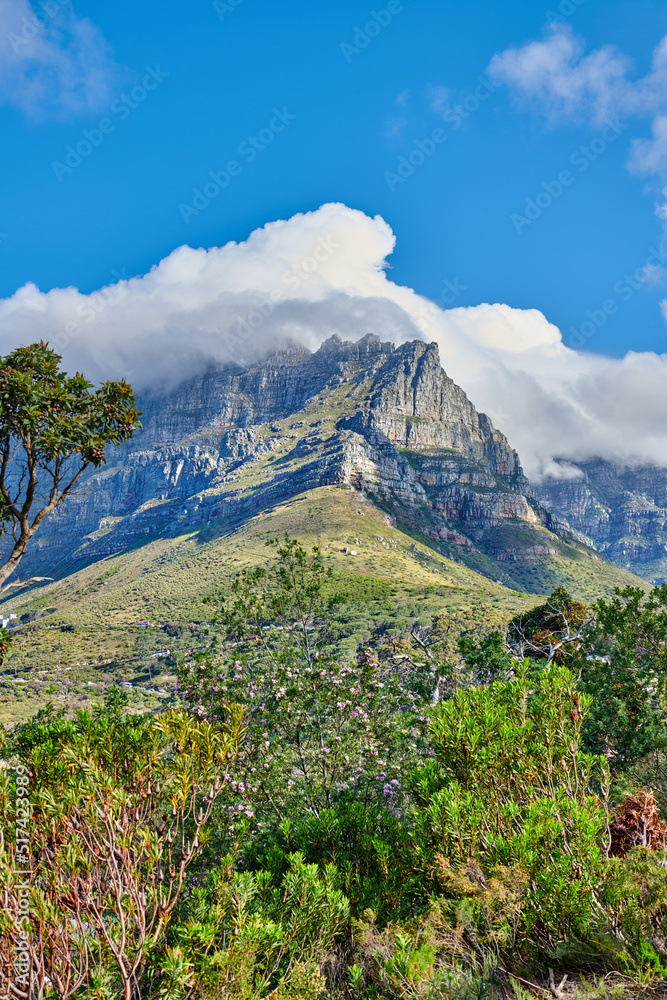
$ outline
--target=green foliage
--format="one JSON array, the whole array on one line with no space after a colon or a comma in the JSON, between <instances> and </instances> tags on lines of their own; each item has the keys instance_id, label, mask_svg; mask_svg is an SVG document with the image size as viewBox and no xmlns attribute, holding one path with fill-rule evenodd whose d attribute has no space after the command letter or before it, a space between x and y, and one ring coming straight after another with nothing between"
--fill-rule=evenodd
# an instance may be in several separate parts
<instances>
[{"instance_id":1,"label":"green foliage","mask_svg":"<svg viewBox=\"0 0 667 1000\"><path fill-rule=\"evenodd\" d=\"M570 657L576 654L581 646L593 617L589 609L580 602L574 600L563 586L556 588L545 603L514 617L507 628L507 643L521 657L527 656L536 659L564 663Z\"/></svg>"},{"instance_id":2,"label":"green foliage","mask_svg":"<svg viewBox=\"0 0 667 1000\"><path fill-rule=\"evenodd\" d=\"M13 547L0 572L0 583L16 569L30 540L43 520L65 500L87 466L103 464L107 444L123 444L140 424L131 387L123 381L104 383L93 393L91 384L80 374L71 377L59 371L61 358L44 342L17 349L0 360L0 530L5 531L8 524L13 528Z\"/></svg>"},{"instance_id":3,"label":"green foliage","mask_svg":"<svg viewBox=\"0 0 667 1000\"><path fill-rule=\"evenodd\" d=\"M268 667L233 661L230 665L209 659L196 660L179 672L179 692L189 710L198 717L225 719L228 699L244 706L248 733L239 761L237 781L231 786L242 796L238 811L256 816L260 823L274 825L297 812L317 817L334 806L342 795L351 796L364 804L402 802L406 767L418 761L424 714L416 694L398 670L380 666L373 652L366 649L349 665L321 657L314 650L312 664L287 656Z\"/></svg>"},{"instance_id":4,"label":"green foliage","mask_svg":"<svg viewBox=\"0 0 667 1000\"><path fill-rule=\"evenodd\" d=\"M466 666L478 684L487 684L495 681L510 679L517 665L517 661L509 652L506 646L504 636L499 632L493 631L482 636L474 635L463 635L459 641L459 649Z\"/></svg>"},{"instance_id":5,"label":"green foliage","mask_svg":"<svg viewBox=\"0 0 667 1000\"><path fill-rule=\"evenodd\" d=\"M615 773L626 771L647 756L667 748L665 698L667 694L667 586L662 585L647 596L640 588L619 589L610 601L601 600L596 603L596 627L586 655L579 658L578 665L581 675L581 689L593 697L593 704L583 732L585 745L594 752L606 754Z\"/></svg>"},{"instance_id":6,"label":"green foliage","mask_svg":"<svg viewBox=\"0 0 667 1000\"><path fill-rule=\"evenodd\" d=\"M95 393L91 393L92 384L80 374L69 376L59 371L60 357L44 343L19 348L0 360L0 440L5 450L9 442L18 441L42 467L53 461L62 461L74 454L80 455L83 462L98 465L104 460L104 450L108 443L119 444L127 440L138 425L138 415L130 387L124 382L105 382Z\"/></svg>"},{"instance_id":7,"label":"green foliage","mask_svg":"<svg viewBox=\"0 0 667 1000\"><path fill-rule=\"evenodd\" d=\"M24 762L31 751L38 746L47 743L51 746L53 753L57 753L62 745L71 735L74 731L74 724L70 721L64 719L65 709L54 710L53 704L50 702L25 722L17 724L6 738L3 749L4 754L8 759L16 755Z\"/></svg>"},{"instance_id":8,"label":"green foliage","mask_svg":"<svg viewBox=\"0 0 667 1000\"><path fill-rule=\"evenodd\" d=\"M242 732L239 716L230 709L230 723L225 732L175 711L157 717L120 717L117 704L95 717L82 712L71 723L49 713L19 735L15 748L19 759L15 776L0 771L0 807L7 824L0 850L0 868L7 907L0 924L0 963L9 968L20 932L11 915L20 912L24 879L29 883L28 929L31 969L41 988L48 979L63 998L86 982L92 962L96 971L118 982L128 1000L150 952L159 944L182 891L188 867L200 852L213 806L224 785L228 763L237 751ZM29 779L30 822L19 824L17 787Z\"/></svg>"},{"instance_id":9,"label":"green foliage","mask_svg":"<svg viewBox=\"0 0 667 1000\"><path fill-rule=\"evenodd\" d=\"M6 628L0 628L0 664L2 664L8 651L11 649L13 636Z\"/></svg>"},{"instance_id":10,"label":"green foliage","mask_svg":"<svg viewBox=\"0 0 667 1000\"><path fill-rule=\"evenodd\" d=\"M358 959L347 971L353 997L384 997L399 1000L449 998L453 1000L482 1000L486 998L511 996L508 976L498 967L496 954L486 959L480 948L471 950L463 947L463 933L467 923L461 907L452 924L438 901L417 919L404 924L392 924L380 929L372 911L367 911L363 919L353 923Z\"/></svg>"},{"instance_id":11,"label":"green foliage","mask_svg":"<svg viewBox=\"0 0 667 1000\"><path fill-rule=\"evenodd\" d=\"M278 539L269 539L266 544L276 548L278 558L271 572L261 567L243 570L232 583L232 600L219 593L216 599L220 606L216 622L224 626L228 637L242 645L248 641L259 642L268 655L291 653L304 656L309 664L324 642L336 608L342 600L335 594L326 595L324 583L332 577L332 569L325 567L319 547L314 546L310 555L298 542L286 533L282 545Z\"/></svg>"},{"instance_id":12,"label":"green foliage","mask_svg":"<svg viewBox=\"0 0 667 1000\"><path fill-rule=\"evenodd\" d=\"M227 620L228 638L238 640L226 649L234 656L246 647L246 636L266 619L268 608L281 625L258 643L253 655L230 661L203 657L183 665L179 672L179 695L196 717L224 719L228 700L243 705L248 732L237 762L236 773L221 821L232 833L236 823L250 818L255 837L246 853L246 865L267 865L276 873L284 872L289 854L297 848L322 866L335 861L356 913L371 903L382 912L400 912L414 904L415 888L407 867L389 863L396 850L406 848L407 836L399 821L406 803L405 777L424 749L424 678L417 669L380 662L369 648L346 664L322 651L328 636L318 623L328 622L333 604L322 594L326 578L317 551L310 557L289 538L279 549L274 588L256 593L254 583L264 584L264 574L244 583Z\"/></svg>"},{"instance_id":13,"label":"green foliage","mask_svg":"<svg viewBox=\"0 0 667 1000\"><path fill-rule=\"evenodd\" d=\"M113 684L101 706L70 718L50 705L6 736L0 782L0 872L7 906L0 918L0 971L13 976L22 864L30 874L29 940L35 1000L134 1000L146 996L169 1000L319 1000L325 995L363 1000L506 1000L522 991L504 970L541 983L544 969L617 971L642 986L665 977L666 857L652 795L613 806L608 763L623 763L626 784L646 755L660 753L658 725L632 736L631 725L659 718L663 697L667 588L648 599L629 591L597 606L597 622L562 590L532 613L516 617L513 644L474 608L464 614L422 607L416 597L406 617L372 627L383 656L365 644L349 659L333 648L354 617L320 555L286 536L272 568L242 573L219 613L226 634L218 652L188 659L179 667L180 710L131 716L127 691ZM653 850L632 846L621 820L641 825L641 802L651 804ZM191 625L184 643L201 641L200 627ZM154 635L136 641L145 655L153 648ZM607 726L601 755L588 752ZM434 677L442 701L430 706Z\"/></svg>"},{"instance_id":14,"label":"green foliage","mask_svg":"<svg viewBox=\"0 0 667 1000\"><path fill-rule=\"evenodd\" d=\"M401 811L377 801L363 803L348 796L342 796L331 809L324 810L318 815L302 816L302 810L292 810L293 818L283 822L270 839L254 837L244 850L244 865L253 870L268 870L277 881L286 870L293 852L300 852L307 861L324 868L328 864L335 864L342 889L349 901L352 914L358 916L371 907L382 922L398 917L405 918L415 913L424 903L424 885L419 873L415 871L411 835Z\"/></svg>"},{"instance_id":15,"label":"green foliage","mask_svg":"<svg viewBox=\"0 0 667 1000\"><path fill-rule=\"evenodd\" d=\"M436 710L431 725L435 758L414 774L412 784L417 803L417 818L424 842L422 865L437 878L438 863L447 875L463 867L483 886L488 876L501 867L526 872L530 887L521 906L525 934L548 945L590 922L596 906L595 890L604 856L601 849L607 825L607 811L593 789L609 785L603 758L587 755L579 749L582 722L588 708L588 699L576 692L576 680L566 668L553 664L541 673L534 689L525 672L510 682L462 690Z\"/></svg>"},{"instance_id":16,"label":"green foliage","mask_svg":"<svg viewBox=\"0 0 667 1000\"><path fill-rule=\"evenodd\" d=\"M290 855L287 869L280 881L274 882L269 872L233 872L230 860L208 876L205 887L195 890L190 901L188 918L174 930L175 945L169 948L161 964L160 995L178 997L177 987L194 975L202 985L202 996L213 998L221 995L239 999L265 996L270 989L278 987L278 997L303 996L297 990L307 987L313 999L322 991L321 963L346 929L350 907L338 884L338 876L333 864L321 869L316 864L307 864L300 853Z\"/></svg>"}]
</instances>

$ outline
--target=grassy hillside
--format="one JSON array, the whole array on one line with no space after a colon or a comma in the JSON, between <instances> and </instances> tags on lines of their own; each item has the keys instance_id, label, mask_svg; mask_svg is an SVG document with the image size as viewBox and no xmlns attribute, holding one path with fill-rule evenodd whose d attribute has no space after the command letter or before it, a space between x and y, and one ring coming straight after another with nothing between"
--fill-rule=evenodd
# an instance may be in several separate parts
<instances>
[{"instance_id":1,"label":"grassy hillside","mask_svg":"<svg viewBox=\"0 0 667 1000\"><path fill-rule=\"evenodd\" d=\"M490 629L503 626L518 610L540 603L541 596L513 591L448 557L452 548L422 535L411 526L398 524L361 494L345 485L315 489L261 514L235 529L220 521L172 538L150 538L128 551L102 559L53 584L33 588L3 601L3 613L42 615L17 629L14 645L2 668L0 723L27 716L49 700L75 708L98 700L111 680L124 681L137 708L154 708L170 696L176 659L208 643L207 629L215 610L202 599L218 587L225 588L241 568L272 561L265 540L286 531L308 545L319 544L339 586L348 590L348 603L341 629L340 650L350 652L384 622L396 633L405 633L416 617L425 622L434 614L447 612L454 617L454 631L475 625ZM536 568L545 593L562 583L577 597L590 601L638 578L577 546L559 542L556 552Z\"/></svg>"}]
</instances>

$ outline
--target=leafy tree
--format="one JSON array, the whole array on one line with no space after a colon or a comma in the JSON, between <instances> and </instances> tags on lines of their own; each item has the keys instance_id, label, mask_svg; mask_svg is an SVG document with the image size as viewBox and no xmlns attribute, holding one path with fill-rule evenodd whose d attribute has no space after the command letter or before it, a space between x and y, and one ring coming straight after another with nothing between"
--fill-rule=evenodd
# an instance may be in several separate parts
<instances>
[{"instance_id":1,"label":"leafy tree","mask_svg":"<svg viewBox=\"0 0 667 1000\"><path fill-rule=\"evenodd\" d=\"M192 986L194 979L200 985L196 995L209 1000L217 1000L221 997L248 1000L269 995L277 1000L316 1000L323 993L324 981L319 969L331 954L332 947L344 934L349 924L349 904L338 884L339 877L334 864L323 867L305 863L302 854L292 853L284 873L274 884L269 871L241 872L233 870L233 857L226 858L223 865L209 872L204 886L193 891L186 919L174 930L173 941L161 962L162 973L159 997L180 998L193 994L178 989L180 984ZM303 978L312 980L312 989L305 989Z\"/></svg>"},{"instance_id":2,"label":"leafy tree","mask_svg":"<svg viewBox=\"0 0 667 1000\"><path fill-rule=\"evenodd\" d=\"M424 716L417 694L403 685L397 668L381 667L372 651L366 649L352 663L342 664L315 652L312 666L295 658L280 659L267 670L264 665L237 660L229 664L209 658L182 665L179 674L179 693L191 712L198 718L225 719L228 701L244 705L248 733L236 767L237 777L231 786L239 796L229 813L256 819L262 826L274 829L295 815L320 817L344 796L362 802L366 808L375 808L379 803L396 806L404 801L406 765L418 760Z\"/></svg>"},{"instance_id":3,"label":"leafy tree","mask_svg":"<svg viewBox=\"0 0 667 1000\"><path fill-rule=\"evenodd\" d=\"M404 752L415 752L419 731L418 709L423 679L414 666L380 665L374 652L367 648L348 664L335 661L327 652L328 630L341 597L326 593L330 575L316 546L310 556L297 540L286 535L282 544L275 538L266 543L276 547L277 563L268 571L262 568L244 571L233 583L231 601L222 596L219 617L226 629L228 659L203 657L181 666L178 691L196 716L224 719L227 701L244 705L249 731L239 763L243 776L239 786L246 795L246 812L252 812L251 789L256 805L262 800L279 823L295 809L297 800L314 817L331 808L340 792L353 790L365 802L383 788L396 797Z\"/></svg>"},{"instance_id":4,"label":"leafy tree","mask_svg":"<svg viewBox=\"0 0 667 1000\"><path fill-rule=\"evenodd\" d=\"M376 794L366 803L351 795L341 795L332 808L323 810L317 817L296 808L270 839L256 837L244 846L244 865L252 871L269 871L277 885L288 866L294 852L302 853L306 861L323 866L335 862L340 886L349 900L352 915L359 918L367 910L372 910L377 921L383 923L412 916L425 905L427 888L415 869L411 833L405 817L403 789L384 783L382 794ZM391 790L391 795L383 791L387 784Z\"/></svg>"},{"instance_id":5,"label":"leafy tree","mask_svg":"<svg viewBox=\"0 0 667 1000\"><path fill-rule=\"evenodd\" d=\"M410 627L409 636L392 634L385 625L375 629L372 635L379 656L397 663L408 664L416 669L430 685L428 692L425 685L423 693L436 705L443 698L450 697L458 687L509 677L516 665L516 657L506 645L503 635L497 631L488 631L488 614L481 605L474 604L469 609L435 613L428 624L422 625L419 619L413 621ZM421 669L429 665L428 673Z\"/></svg>"},{"instance_id":6,"label":"leafy tree","mask_svg":"<svg viewBox=\"0 0 667 1000\"><path fill-rule=\"evenodd\" d=\"M581 677L580 687L594 698L583 732L584 743L592 751L606 755L614 772L626 771L647 755L667 749L665 697L667 693L667 586L663 585L647 595L643 589L631 587L616 590L611 601L600 600L595 604L596 622L594 631L577 662Z\"/></svg>"},{"instance_id":7,"label":"leafy tree","mask_svg":"<svg viewBox=\"0 0 667 1000\"><path fill-rule=\"evenodd\" d=\"M232 602L224 605L220 617L227 627L226 656L203 656L181 665L177 687L185 705L197 718L224 719L228 701L244 705L248 734L239 755L223 821L226 834L249 820L273 856L276 875L286 867L288 853L296 849L320 863L346 855L349 861L346 885L355 901L367 900L372 883L397 901L404 894L395 883L396 865L387 876L389 849L371 831L385 828L393 847L402 839L393 820L405 810L407 772L419 759L424 744L425 708L430 697L429 664L380 663L372 649L365 649L348 662L340 662L327 653L328 629L337 604L326 595L327 572L316 549L310 557L296 541L288 538L277 549L278 563L270 572L249 571L236 581ZM264 864L266 851L251 850L258 864ZM360 815L368 810L368 822L360 822Z\"/></svg>"},{"instance_id":8,"label":"leafy tree","mask_svg":"<svg viewBox=\"0 0 667 1000\"><path fill-rule=\"evenodd\" d=\"M50 701L46 706L38 710L36 714L24 722L16 724L6 736L3 746L3 756L7 759L17 756L22 760L26 759L26 755L47 740L55 751L74 733L75 724L70 720L65 719L65 708L55 709Z\"/></svg>"},{"instance_id":9,"label":"leafy tree","mask_svg":"<svg viewBox=\"0 0 667 1000\"><path fill-rule=\"evenodd\" d=\"M509 651L502 633L494 631L481 636L465 635L460 637L459 644L459 649L466 666L471 673L473 681L477 684L484 684L499 680L509 680L517 667L517 660Z\"/></svg>"},{"instance_id":10,"label":"leafy tree","mask_svg":"<svg viewBox=\"0 0 667 1000\"><path fill-rule=\"evenodd\" d=\"M508 642L515 652L523 652L538 662L565 662L579 674L579 689L593 698L583 731L583 745L592 752L606 756L614 773L626 772L653 753L656 757L656 770L660 769L660 752L667 749L665 699L667 692L667 586L661 586L647 596L643 589L631 587L615 590L615 596L609 601L602 599L596 602L592 610L573 600L563 588L556 589L546 603L514 618L508 629Z\"/></svg>"},{"instance_id":11,"label":"leafy tree","mask_svg":"<svg viewBox=\"0 0 667 1000\"><path fill-rule=\"evenodd\" d=\"M325 566L320 550L314 545L310 555L298 541L285 533L284 541L272 537L265 544L276 549L277 561L271 569L260 567L244 570L232 582L231 597L223 590L206 600L219 605L216 622L224 627L228 638L234 641L238 649L256 652L257 648L272 660L303 656L310 666L314 663L329 635L329 628L341 600L339 595L326 592L325 583L331 580L332 570Z\"/></svg>"},{"instance_id":12,"label":"leafy tree","mask_svg":"<svg viewBox=\"0 0 667 1000\"><path fill-rule=\"evenodd\" d=\"M17 349L0 360L0 531L11 531L13 542L10 553L0 568L0 585L17 569L31 539L45 518L61 505L70 494L86 468L104 463L106 446L125 442L140 424L131 387L123 381L106 381L97 389L79 373L70 377L58 369L62 358L44 342Z\"/></svg>"}]
</instances>

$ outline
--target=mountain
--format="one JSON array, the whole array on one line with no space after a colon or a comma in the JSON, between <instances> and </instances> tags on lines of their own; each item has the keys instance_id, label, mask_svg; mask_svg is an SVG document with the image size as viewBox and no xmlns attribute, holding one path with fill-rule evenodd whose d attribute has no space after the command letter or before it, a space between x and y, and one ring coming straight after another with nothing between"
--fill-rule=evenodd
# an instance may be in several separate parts
<instances>
[{"instance_id":1,"label":"mountain","mask_svg":"<svg viewBox=\"0 0 667 1000\"><path fill-rule=\"evenodd\" d=\"M517 591L544 593L561 583L591 596L627 579L578 539L565 522L540 504L522 471L517 453L442 369L436 345L415 341L397 347L370 333L355 343L331 337L314 354L300 347L285 351L247 369L212 367L168 393L149 393L140 400L143 427L126 446L109 449L105 467L87 476L78 493L42 526L21 572L62 577L82 567L159 537L168 538L194 529L209 537L236 529L255 516L308 491L345 484L372 500L399 528L439 553Z\"/></svg>"},{"instance_id":2,"label":"mountain","mask_svg":"<svg viewBox=\"0 0 667 1000\"><path fill-rule=\"evenodd\" d=\"M542 504L558 516L565 518L573 527L585 535L596 548L614 562L655 584L667 583L667 470L651 466L623 467L600 459L578 464L579 477L572 479L547 479L534 487L535 494Z\"/></svg>"}]
</instances>

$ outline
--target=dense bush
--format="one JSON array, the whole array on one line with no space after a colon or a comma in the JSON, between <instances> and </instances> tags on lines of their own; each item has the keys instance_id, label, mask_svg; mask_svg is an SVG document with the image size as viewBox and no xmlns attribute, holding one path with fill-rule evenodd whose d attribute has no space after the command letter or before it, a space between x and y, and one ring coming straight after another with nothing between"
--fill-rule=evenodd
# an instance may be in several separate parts
<instances>
[{"instance_id":1,"label":"dense bush","mask_svg":"<svg viewBox=\"0 0 667 1000\"><path fill-rule=\"evenodd\" d=\"M514 681L464 689L439 707L430 724L436 757L412 776L418 819L426 848L422 857L423 871L445 890L463 876L485 889L489 878L523 888L517 934L541 948L552 948L563 936L580 935L590 924L597 906L596 893L609 840L606 794L610 783L604 759L584 754L580 748L580 734L588 703L576 693L575 680L566 668L552 664L541 673L534 688L524 672ZM593 791L599 787L602 799Z\"/></svg>"}]
</instances>

